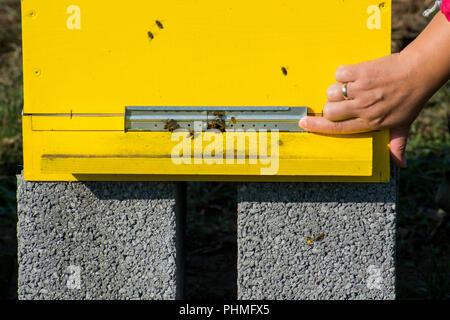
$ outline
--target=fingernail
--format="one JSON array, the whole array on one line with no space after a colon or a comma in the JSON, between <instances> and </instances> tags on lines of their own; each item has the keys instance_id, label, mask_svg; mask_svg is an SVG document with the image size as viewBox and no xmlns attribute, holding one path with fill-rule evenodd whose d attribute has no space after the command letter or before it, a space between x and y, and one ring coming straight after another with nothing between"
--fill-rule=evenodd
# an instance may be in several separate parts
<instances>
[{"instance_id":1,"label":"fingernail","mask_svg":"<svg viewBox=\"0 0 450 320\"><path fill-rule=\"evenodd\" d=\"M304 118L302 118L299 122L300 127L301 127L305 129L306 129L307 124L307 120Z\"/></svg>"}]
</instances>

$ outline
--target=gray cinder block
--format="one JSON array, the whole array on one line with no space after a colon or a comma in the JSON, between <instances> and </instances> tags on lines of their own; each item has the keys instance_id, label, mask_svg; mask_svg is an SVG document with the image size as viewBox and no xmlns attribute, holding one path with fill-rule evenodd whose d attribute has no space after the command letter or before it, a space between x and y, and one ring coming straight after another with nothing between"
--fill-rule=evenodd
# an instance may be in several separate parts
<instances>
[{"instance_id":1,"label":"gray cinder block","mask_svg":"<svg viewBox=\"0 0 450 320\"><path fill-rule=\"evenodd\" d=\"M18 176L18 248L19 270L18 294L20 299L176 299L176 227L174 187L172 183L142 182L101 182L75 183L57 182L53 183L24 181L22 176Z\"/></svg>"},{"instance_id":2,"label":"gray cinder block","mask_svg":"<svg viewBox=\"0 0 450 320\"><path fill-rule=\"evenodd\" d=\"M395 299L395 293L395 218L397 187L397 172L393 167L393 176L389 184L317 183L243 183L238 188L238 299ZM313 239L322 234L323 239ZM310 244L307 237L313 238Z\"/></svg>"}]
</instances>

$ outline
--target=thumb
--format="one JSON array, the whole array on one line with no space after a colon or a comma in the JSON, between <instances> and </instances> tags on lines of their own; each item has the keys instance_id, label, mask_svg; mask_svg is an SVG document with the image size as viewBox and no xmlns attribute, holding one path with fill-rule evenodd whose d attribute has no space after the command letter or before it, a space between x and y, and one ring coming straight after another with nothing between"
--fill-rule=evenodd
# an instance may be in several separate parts
<instances>
[{"instance_id":1,"label":"thumb","mask_svg":"<svg viewBox=\"0 0 450 320\"><path fill-rule=\"evenodd\" d=\"M409 131L410 127L403 127L399 128L390 128L390 150L391 156L394 162L398 167L402 168L406 168L407 164L405 153Z\"/></svg>"}]
</instances>

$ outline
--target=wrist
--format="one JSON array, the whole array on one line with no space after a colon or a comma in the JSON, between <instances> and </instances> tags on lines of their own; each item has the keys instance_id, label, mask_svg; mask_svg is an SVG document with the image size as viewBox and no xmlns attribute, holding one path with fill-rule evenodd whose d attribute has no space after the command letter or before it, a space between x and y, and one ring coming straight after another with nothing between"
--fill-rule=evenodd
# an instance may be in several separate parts
<instances>
[{"instance_id":1,"label":"wrist","mask_svg":"<svg viewBox=\"0 0 450 320\"><path fill-rule=\"evenodd\" d=\"M414 94L417 99L424 100L428 100L434 92L434 86L429 82L433 82L433 74L428 72L426 66L427 66L426 61L427 57L416 47L412 47L408 46L398 54L397 63L402 66L403 72L405 76L405 81L407 82L410 92Z\"/></svg>"}]
</instances>

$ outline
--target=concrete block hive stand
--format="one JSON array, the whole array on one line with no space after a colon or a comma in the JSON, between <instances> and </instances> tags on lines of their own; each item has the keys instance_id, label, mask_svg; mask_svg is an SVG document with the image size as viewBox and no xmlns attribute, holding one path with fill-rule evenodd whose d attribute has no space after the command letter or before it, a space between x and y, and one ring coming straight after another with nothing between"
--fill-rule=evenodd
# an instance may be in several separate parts
<instances>
[{"instance_id":1,"label":"concrete block hive stand","mask_svg":"<svg viewBox=\"0 0 450 320\"><path fill-rule=\"evenodd\" d=\"M27 182L19 175L18 180L18 220L19 299L176 299L176 250L175 199L172 183L114 182L65 183Z\"/></svg>"},{"instance_id":2,"label":"concrete block hive stand","mask_svg":"<svg viewBox=\"0 0 450 320\"><path fill-rule=\"evenodd\" d=\"M82 182L70 183L26 182L18 175L19 299L182 299L183 273L182 239L176 227L184 227L176 212L174 183L163 182ZM397 189L397 170L393 168L391 182L387 184L326 183L238 183L238 299L395 299L395 217ZM324 238L316 239L322 233ZM308 244L307 237L313 239Z\"/></svg>"},{"instance_id":3,"label":"concrete block hive stand","mask_svg":"<svg viewBox=\"0 0 450 320\"><path fill-rule=\"evenodd\" d=\"M238 299L395 299L395 216L397 185L394 177L389 184L301 183L268 183L242 184L238 190ZM308 244L308 236L311 240Z\"/></svg>"}]
</instances>

